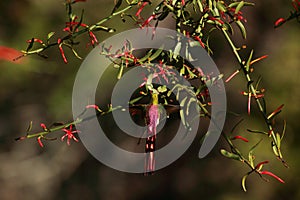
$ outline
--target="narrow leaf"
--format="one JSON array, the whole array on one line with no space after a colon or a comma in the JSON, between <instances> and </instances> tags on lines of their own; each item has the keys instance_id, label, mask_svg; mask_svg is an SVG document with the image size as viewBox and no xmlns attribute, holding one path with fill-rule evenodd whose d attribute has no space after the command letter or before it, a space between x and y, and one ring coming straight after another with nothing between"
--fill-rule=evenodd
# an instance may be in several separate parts
<instances>
[{"instance_id":1,"label":"narrow leaf","mask_svg":"<svg viewBox=\"0 0 300 200\"><path fill-rule=\"evenodd\" d=\"M159 56L160 56L163 50L163 47L162 47L159 49L153 54L149 57L150 62L151 61L155 59Z\"/></svg>"},{"instance_id":2,"label":"narrow leaf","mask_svg":"<svg viewBox=\"0 0 300 200\"><path fill-rule=\"evenodd\" d=\"M238 13L240 10L244 5L244 1L240 1L235 10L235 14L239 14Z\"/></svg>"},{"instance_id":3,"label":"narrow leaf","mask_svg":"<svg viewBox=\"0 0 300 200\"><path fill-rule=\"evenodd\" d=\"M246 30L242 22L240 21L235 21L235 22L238 26L241 32L244 39L246 39Z\"/></svg>"},{"instance_id":4,"label":"narrow leaf","mask_svg":"<svg viewBox=\"0 0 300 200\"><path fill-rule=\"evenodd\" d=\"M48 32L47 39L48 40L56 33L54 32L50 32L49 34Z\"/></svg>"},{"instance_id":5,"label":"narrow leaf","mask_svg":"<svg viewBox=\"0 0 300 200\"><path fill-rule=\"evenodd\" d=\"M246 66L246 71L249 72L250 63L252 59L253 55L253 52L255 51L251 50L249 57L246 63L246 64L245 68Z\"/></svg>"},{"instance_id":6,"label":"narrow leaf","mask_svg":"<svg viewBox=\"0 0 300 200\"><path fill-rule=\"evenodd\" d=\"M229 152L224 149L221 149L220 151L222 155L228 158L240 161L241 160L239 156L236 154Z\"/></svg>"},{"instance_id":7,"label":"narrow leaf","mask_svg":"<svg viewBox=\"0 0 300 200\"><path fill-rule=\"evenodd\" d=\"M246 186L246 180L248 176L248 175L247 173L244 177L243 175L242 182L242 186L245 193L247 191Z\"/></svg>"},{"instance_id":8,"label":"narrow leaf","mask_svg":"<svg viewBox=\"0 0 300 200\"><path fill-rule=\"evenodd\" d=\"M264 131L255 130L247 129L248 132L255 133L263 134L267 135L270 134Z\"/></svg>"},{"instance_id":9,"label":"narrow leaf","mask_svg":"<svg viewBox=\"0 0 300 200\"><path fill-rule=\"evenodd\" d=\"M34 121L30 121L29 125L26 131L26 133L30 132L32 128L33 122Z\"/></svg>"}]
</instances>

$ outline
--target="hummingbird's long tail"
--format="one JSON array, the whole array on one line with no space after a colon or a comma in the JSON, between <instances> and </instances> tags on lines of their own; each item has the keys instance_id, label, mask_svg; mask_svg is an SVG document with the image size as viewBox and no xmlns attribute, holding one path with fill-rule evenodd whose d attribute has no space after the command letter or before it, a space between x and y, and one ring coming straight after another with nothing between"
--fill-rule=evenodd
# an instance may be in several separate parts
<instances>
[{"instance_id":1,"label":"hummingbird's long tail","mask_svg":"<svg viewBox=\"0 0 300 200\"><path fill-rule=\"evenodd\" d=\"M146 152L145 165L145 175L151 175L155 170L155 159L154 155L155 153L155 149L156 135L155 135L147 138L146 139L145 154Z\"/></svg>"}]
</instances>

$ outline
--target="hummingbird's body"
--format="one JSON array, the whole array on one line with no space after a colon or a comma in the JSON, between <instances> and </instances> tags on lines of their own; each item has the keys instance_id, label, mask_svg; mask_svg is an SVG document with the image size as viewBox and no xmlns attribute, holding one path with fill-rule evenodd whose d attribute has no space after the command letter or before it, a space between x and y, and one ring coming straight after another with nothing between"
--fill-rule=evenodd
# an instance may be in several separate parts
<instances>
[{"instance_id":1,"label":"hummingbird's body","mask_svg":"<svg viewBox=\"0 0 300 200\"><path fill-rule=\"evenodd\" d=\"M155 160L154 156L155 150L156 143L155 145L156 139L156 129L159 123L160 115L158 100L158 94L154 93L152 95L152 103L147 107L147 111L146 115L147 117L147 124L148 126L147 131L147 135L149 135L146 139L145 151L146 155L145 166L145 174L147 175L152 173L155 169Z\"/></svg>"}]
</instances>

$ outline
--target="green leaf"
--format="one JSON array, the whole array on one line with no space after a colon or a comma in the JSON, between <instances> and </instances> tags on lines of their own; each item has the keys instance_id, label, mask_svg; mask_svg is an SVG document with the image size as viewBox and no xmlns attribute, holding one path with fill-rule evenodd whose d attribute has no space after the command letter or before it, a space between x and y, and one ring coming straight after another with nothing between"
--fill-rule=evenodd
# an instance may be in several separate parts
<instances>
[{"instance_id":1,"label":"green leaf","mask_svg":"<svg viewBox=\"0 0 300 200\"><path fill-rule=\"evenodd\" d=\"M83 58L81 57L80 57L74 48L71 48L72 51L75 56L76 57L81 60Z\"/></svg>"},{"instance_id":2,"label":"green leaf","mask_svg":"<svg viewBox=\"0 0 300 200\"><path fill-rule=\"evenodd\" d=\"M119 69L117 77L118 80L121 79L121 78L123 74L124 67L122 64L119 68Z\"/></svg>"},{"instance_id":3,"label":"green leaf","mask_svg":"<svg viewBox=\"0 0 300 200\"><path fill-rule=\"evenodd\" d=\"M201 0L194 0L197 1L197 4L201 13L203 12L203 6Z\"/></svg>"},{"instance_id":4,"label":"green leaf","mask_svg":"<svg viewBox=\"0 0 300 200\"><path fill-rule=\"evenodd\" d=\"M250 148L249 153L252 152L253 152L253 151L260 143L263 139L260 139L255 145Z\"/></svg>"},{"instance_id":5,"label":"green leaf","mask_svg":"<svg viewBox=\"0 0 300 200\"><path fill-rule=\"evenodd\" d=\"M33 121L30 121L29 125L26 131L26 133L29 133L31 131L33 123Z\"/></svg>"},{"instance_id":6,"label":"green leaf","mask_svg":"<svg viewBox=\"0 0 300 200\"><path fill-rule=\"evenodd\" d=\"M279 133L276 133L276 141L278 149L280 149L281 145L281 137Z\"/></svg>"},{"instance_id":7,"label":"green leaf","mask_svg":"<svg viewBox=\"0 0 300 200\"><path fill-rule=\"evenodd\" d=\"M238 6L240 2L234 2L230 4L229 5L228 7L230 8ZM253 6L256 4L249 2L244 2L244 6Z\"/></svg>"},{"instance_id":8,"label":"green leaf","mask_svg":"<svg viewBox=\"0 0 300 200\"><path fill-rule=\"evenodd\" d=\"M264 131L255 130L247 129L248 132L255 133L263 134L268 135L268 133Z\"/></svg>"},{"instance_id":9,"label":"green leaf","mask_svg":"<svg viewBox=\"0 0 300 200\"><path fill-rule=\"evenodd\" d=\"M160 49L156 50L156 52L149 57L150 62L151 61L155 59L159 56L160 56L163 50L163 45Z\"/></svg>"},{"instance_id":10,"label":"green leaf","mask_svg":"<svg viewBox=\"0 0 300 200\"><path fill-rule=\"evenodd\" d=\"M246 186L246 180L248 176L248 175L247 173L244 177L243 175L242 182L242 187L245 193L247 191Z\"/></svg>"},{"instance_id":11,"label":"green leaf","mask_svg":"<svg viewBox=\"0 0 300 200\"><path fill-rule=\"evenodd\" d=\"M174 55L175 60L180 53L181 47L181 44L182 46L181 42L178 42L175 47L173 54L174 54Z\"/></svg>"},{"instance_id":12,"label":"green leaf","mask_svg":"<svg viewBox=\"0 0 300 200\"><path fill-rule=\"evenodd\" d=\"M186 115L189 115L189 111L191 103L193 102L197 102L198 101L194 98L190 98L190 99L187 104Z\"/></svg>"},{"instance_id":13,"label":"green leaf","mask_svg":"<svg viewBox=\"0 0 300 200\"><path fill-rule=\"evenodd\" d=\"M140 96L136 98L130 101L129 100L129 104L131 104L131 105L137 102L144 97L142 96Z\"/></svg>"},{"instance_id":14,"label":"green leaf","mask_svg":"<svg viewBox=\"0 0 300 200\"><path fill-rule=\"evenodd\" d=\"M167 86L165 85L161 86L159 86L157 90L158 90L159 93L163 93L167 91Z\"/></svg>"},{"instance_id":15,"label":"green leaf","mask_svg":"<svg viewBox=\"0 0 300 200\"><path fill-rule=\"evenodd\" d=\"M224 25L225 26L227 31L232 35L234 34L234 31L232 27L229 23L225 22Z\"/></svg>"},{"instance_id":16,"label":"green leaf","mask_svg":"<svg viewBox=\"0 0 300 200\"><path fill-rule=\"evenodd\" d=\"M253 169L254 167L254 161L253 152L251 151L249 151L248 155L248 159L250 164Z\"/></svg>"},{"instance_id":17,"label":"green leaf","mask_svg":"<svg viewBox=\"0 0 300 200\"><path fill-rule=\"evenodd\" d=\"M244 1L240 1L235 10L235 14L239 14L238 13L240 10L244 5Z\"/></svg>"},{"instance_id":18,"label":"green leaf","mask_svg":"<svg viewBox=\"0 0 300 200\"><path fill-rule=\"evenodd\" d=\"M279 157L280 156L280 152L279 152L277 147L275 143L274 142L273 140L271 143L272 149L275 155L275 156Z\"/></svg>"},{"instance_id":19,"label":"green leaf","mask_svg":"<svg viewBox=\"0 0 300 200\"><path fill-rule=\"evenodd\" d=\"M56 33L54 32L50 32L49 34L48 32L47 39L48 40Z\"/></svg>"},{"instance_id":20,"label":"green leaf","mask_svg":"<svg viewBox=\"0 0 300 200\"><path fill-rule=\"evenodd\" d=\"M217 1L216 5L219 11L220 10L222 12L226 12L226 8L223 1Z\"/></svg>"},{"instance_id":21,"label":"green leaf","mask_svg":"<svg viewBox=\"0 0 300 200\"><path fill-rule=\"evenodd\" d=\"M197 77L197 75L196 75L191 71L190 70L187 66L186 68L190 76L191 79L192 77L192 79Z\"/></svg>"},{"instance_id":22,"label":"green leaf","mask_svg":"<svg viewBox=\"0 0 300 200\"><path fill-rule=\"evenodd\" d=\"M246 30L242 22L240 21L235 21L235 22L239 28L241 32L244 39L246 39Z\"/></svg>"},{"instance_id":23,"label":"green leaf","mask_svg":"<svg viewBox=\"0 0 300 200\"><path fill-rule=\"evenodd\" d=\"M186 126L186 123L184 114L184 110L181 108L183 108L185 103L187 99L187 97L185 97L180 103L180 114L181 120L184 126Z\"/></svg>"},{"instance_id":24,"label":"green leaf","mask_svg":"<svg viewBox=\"0 0 300 200\"><path fill-rule=\"evenodd\" d=\"M220 151L222 155L228 158L240 161L242 160L240 158L239 155L229 152L224 149L221 149Z\"/></svg>"},{"instance_id":25,"label":"green leaf","mask_svg":"<svg viewBox=\"0 0 300 200\"><path fill-rule=\"evenodd\" d=\"M181 76L185 74L185 67L183 66L180 71L180 74Z\"/></svg>"},{"instance_id":26,"label":"green leaf","mask_svg":"<svg viewBox=\"0 0 300 200\"><path fill-rule=\"evenodd\" d=\"M152 49L150 50L149 50L145 56L139 59L140 62L144 62L145 61L151 56L153 49Z\"/></svg>"},{"instance_id":27,"label":"green leaf","mask_svg":"<svg viewBox=\"0 0 300 200\"><path fill-rule=\"evenodd\" d=\"M286 130L286 121L284 120L283 130L282 133L281 140L282 140L285 134Z\"/></svg>"},{"instance_id":28,"label":"green leaf","mask_svg":"<svg viewBox=\"0 0 300 200\"><path fill-rule=\"evenodd\" d=\"M252 61L253 53L254 52L252 49L248 59L246 63L246 67L245 65L246 69L246 71L249 72L250 65L251 59Z\"/></svg>"}]
</instances>

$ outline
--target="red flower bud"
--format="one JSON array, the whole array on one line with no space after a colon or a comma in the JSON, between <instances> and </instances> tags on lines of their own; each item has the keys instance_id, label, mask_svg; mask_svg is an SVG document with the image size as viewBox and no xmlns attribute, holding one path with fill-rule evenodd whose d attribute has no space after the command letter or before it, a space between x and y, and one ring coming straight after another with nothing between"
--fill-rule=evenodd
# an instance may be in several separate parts
<instances>
[{"instance_id":1,"label":"red flower bud","mask_svg":"<svg viewBox=\"0 0 300 200\"><path fill-rule=\"evenodd\" d=\"M48 130L45 124L43 123L40 124L40 125L43 129L43 130L47 131Z\"/></svg>"}]
</instances>

